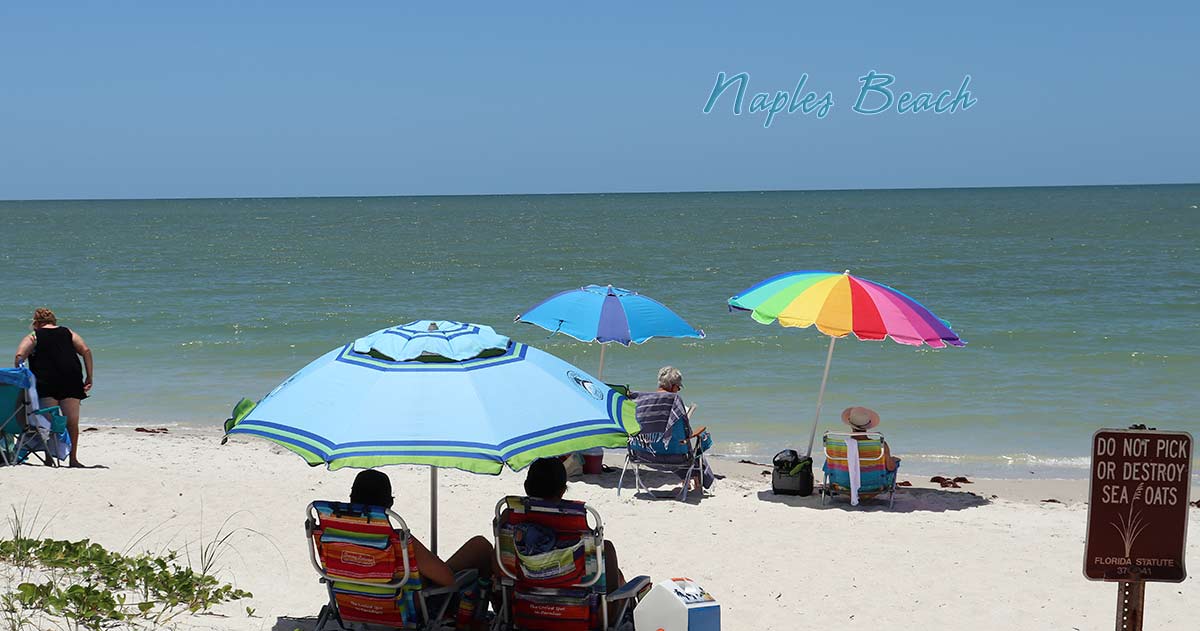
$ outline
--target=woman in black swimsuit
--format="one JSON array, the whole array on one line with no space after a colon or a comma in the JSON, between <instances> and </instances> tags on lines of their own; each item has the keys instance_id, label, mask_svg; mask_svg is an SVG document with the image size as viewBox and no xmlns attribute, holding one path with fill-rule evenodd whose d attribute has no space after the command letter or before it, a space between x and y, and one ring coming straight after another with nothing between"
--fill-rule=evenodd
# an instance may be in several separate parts
<instances>
[{"instance_id":1,"label":"woman in black swimsuit","mask_svg":"<svg viewBox=\"0 0 1200 631\"><path fill-rule=\"evenodd\" d=\"M79 434L80 403L92 386L93 376L92 353L82 338L68 328L57 325L55 313L46 308L40 308L35 311L32 324L33 332L22 340L16 352L15 365L19 366L25 359L29 358L29 367L36 377L40 406L45 407L59 405L66 417L71 444L69 467L83 467L77 458ZM86 370L86 379L80 366L79 357L83 358Z\"/></svg>"}]
</instances>

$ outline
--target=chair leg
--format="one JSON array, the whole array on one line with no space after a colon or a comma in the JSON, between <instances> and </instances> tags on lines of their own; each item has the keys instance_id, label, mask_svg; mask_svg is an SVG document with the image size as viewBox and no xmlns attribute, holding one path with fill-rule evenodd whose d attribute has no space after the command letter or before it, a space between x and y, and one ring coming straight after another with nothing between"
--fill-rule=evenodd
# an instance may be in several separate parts
<instances>
[{"instance_id":1,"label":"chair leg","mask_svg":"<svg viewBox=\"0 0 1200 631\"><path fill-rule=\"evenodd\" d=\"M689 492L690 484L696 469L696 465L697 459L693 458L690 465L685 474L680 501L686 502ZM701 498L703 496L701 488Z\"/></svg>"},{"instance_id":2,"label":"chair leg","mask_svg":"<svg viewBox=\"0 0 1200 631\"><path fill-rule=\"evenodd\" d=\"M327 603L321 609L315 626L313 631L324 631L324 626L329 620L331 614L330 607Z\"/></svg>"},{"instance_id":3,"label":"chair leg","mask_svg":"<svg viewBox=\"0 0 1200 631\"><path fill-rule=\"evenodd\" d=\"M624 477L630 461L630 458L627 452L625 461L622 467L621 473L619 477L618 483L617 492L618 497L620 497Z\"/></svg>"},{"instance_id":4,"label":"chair leg","mask_svg":"<svg viewBox=\"0 0 1200 631\"><path fill-rule=\"evenodd\" d=\"M648 493L650 492L648 488L640 478L640 465L636 461L633 463L634 467L635 484L638 490Z\"/></svg>"}]
</instances>

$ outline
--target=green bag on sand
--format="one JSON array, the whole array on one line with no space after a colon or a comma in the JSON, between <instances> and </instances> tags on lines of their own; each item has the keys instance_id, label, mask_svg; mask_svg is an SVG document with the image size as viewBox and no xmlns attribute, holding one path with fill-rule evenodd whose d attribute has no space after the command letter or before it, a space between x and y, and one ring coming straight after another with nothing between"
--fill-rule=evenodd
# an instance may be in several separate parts
<instances>
[{"instance_id":1,"label":"green bag on sand","mask_svg":"<svg viewBox=\"0 0 1200 631\"><path fill-rule=\"evenodd\" d=\"M242 421L257 404L246 398L242 398L234 407L230 418L226 419L224 424L224 428L226 435L221 442L222 445L228 441L228 434L236 425Z\"/></svg>"}]
</instances>

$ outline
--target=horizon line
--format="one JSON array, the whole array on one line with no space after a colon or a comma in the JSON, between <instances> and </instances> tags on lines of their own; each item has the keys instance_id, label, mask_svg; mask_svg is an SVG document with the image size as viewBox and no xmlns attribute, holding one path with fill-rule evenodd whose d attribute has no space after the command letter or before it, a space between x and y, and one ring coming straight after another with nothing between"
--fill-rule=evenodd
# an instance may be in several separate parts
<instances>
[{"instance_id":1,"label":"horizon line","mask_svg":"<svg viewBox=\"0 0 1200 631\"><path fill-rule=\"evenodd\" d=\"M841 188L785 189L699 190L661 191L599 191L496 193L469 193L381 194L359 195L333 194L328 195L208 196L155 197L133 198L117 197L15 198L0 198L0 203L18 202L84 202L107 201L193 201L216 200L273 200L296 199L371 199L437 197L519 197L544 196L631 195L716 194L836 192L891 191L942 191L999 189L1137 187L1200 185L1199 182L1168 182L1146 183L1026 185L980 186Z\"/></svg>"}]
</instances>

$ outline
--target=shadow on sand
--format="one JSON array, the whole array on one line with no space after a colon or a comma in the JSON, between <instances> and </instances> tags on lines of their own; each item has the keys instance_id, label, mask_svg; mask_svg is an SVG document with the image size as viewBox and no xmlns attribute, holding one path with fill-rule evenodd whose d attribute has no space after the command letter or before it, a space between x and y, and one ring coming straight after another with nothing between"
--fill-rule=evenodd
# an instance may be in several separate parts
<instances>
[{"instance_id":1,"label":"shadow on sand","mask_svg":"<svg viewBox=\"0 0 1200 631\"><path fill-rule=\"evenodd\" d=\"M277 618L275 625L271 629L274 631L311 631L316 628L317 617L302 617L302 618L282 616Z\"/></svg>"},{"instance_id":2,"label":"shadow on sand","mask_svg":"<svg viewBox=\"0 0 1200 631\"><path fill-rule=\"evenodd\" d=\"M833 495L823 506L818 483L813 495L807 497L776 495L770 489L770 478L764 478L763 483L765 488L757 493L759 500L797 507L821 510L888 511L901 513L920 512L943 512L961 510L990 504L990 500L971 492L913 487L901 487L897 489L894 507L889 509L886 495L867 500L863 499L857 507L850 506L846 495ZM676 494L681 484L680 478L672 472L653 470L642 467L641 474L643 484L651 489L651 493L640 492L635 488L632 469L626 472L621 495L640 499L677 501ZM586 484L615 490L620 476L620 468L609 467L604 473L571 478L570 484ZM688 495L687 504L699 504L702 500L693 492ZM720 495L722 485L719 479L708 494Z\"/></svg>"},{"instance_id":3,"label":"shadow on sand","mask_svg":"<svg viewBox=\"0 0 1200 631\"><path fill-rule=\"evenodd\" d=\"M622 497L631 496L638 499L678 501L677 494L682 484L680 476L668 471L652 470L642 466L640 474L643 485L650 489L650 494L636 488L633 467L626 472L620 493ZM616 490L620 479L621 468L608 466L603 473L586 475L570 478L569 483L574 484L581 483ZM691 490L685 504L696 504L700 502L700 493ZM714 494L715 490L709 490L708 495ZM718 476L718 482L725 476Z\"/></svg>"},{"instance_id":4,"label":"shadow on sand","mask_svg":"<svg viewBox=\"0 0 1200 631\"><path fill-rule=\"evenodd\" d=\"M889 509L887 493L868 499L861 499L859 506L851 506L847 494L834 495L823 501L818 488L808 497L784 495L776 495L769 489L760 491L756 494L760 500L797 507L820 510L837 510L861 512L893 512L900 513L923 512L943 512L961 510L990 504L990 500L974 493L960 491L954 492L937 489L899 487L896 491L894 506Z\"/></svg>"}]
</instances>

